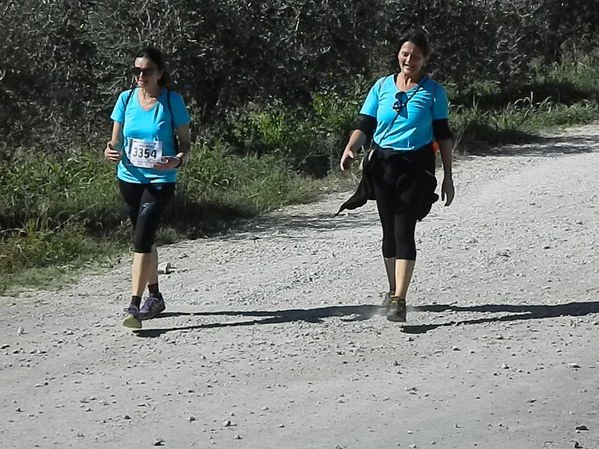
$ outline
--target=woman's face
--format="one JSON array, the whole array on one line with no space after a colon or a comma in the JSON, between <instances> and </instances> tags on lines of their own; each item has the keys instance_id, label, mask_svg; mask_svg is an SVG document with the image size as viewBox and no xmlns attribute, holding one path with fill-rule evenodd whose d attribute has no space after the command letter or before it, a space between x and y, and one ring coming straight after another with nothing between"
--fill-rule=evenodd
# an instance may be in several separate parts
<instances>
[{"instance_id":1,"label":"woman's face","mask_svg":"<svg viewBox=\"0 0 599 449\"><path fill-rule=\"evenodd\" d=\"M158 81L162 76L162 71L156 67L156 65L148 58L141 57L135 59L133 73L138 86L145 88L151 88L158 85Z\"/></svg>"},{"instance_id":2,"label":"woman's face","mask_svg":"<svg viewBox=\"0 0 599 449\"><path fill-rule=\"evenodd\" d=\"M405 76L412 77L419 76L424 65L427 59L420 48L411 42L407 41L402 46L398 54L398 58L400 70Z\"/></svg>"}]
</instances>

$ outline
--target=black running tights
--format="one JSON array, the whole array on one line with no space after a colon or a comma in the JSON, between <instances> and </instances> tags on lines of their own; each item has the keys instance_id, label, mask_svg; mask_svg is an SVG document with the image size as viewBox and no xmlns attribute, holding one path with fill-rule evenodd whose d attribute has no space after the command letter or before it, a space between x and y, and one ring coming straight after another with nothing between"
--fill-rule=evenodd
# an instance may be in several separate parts
<instances>
[{"instance_id":1,"label":"black running tights","mask_svg":"<svg viewBox=\"0 0 599 449\"><path fill-rule=\"evenodd\" d=\"M384 258L394 258L408 260L416 260L415 228L417 220L416 214L407 212L398 211L395 188L391 187L387 188L380 186L375 186L377 201L377 207L383 231L382 253Z\"/></svg>"},{"instance_id":2,"label":"black running tights","mask_svg":"<svg viewBox=\"0 0 599 449\"><path fill-rule=\"evenodd\" d=\"M128 215L132 222L133 226L133 241L134 251L138 253L148 253L152 252L152 247L155 241L155 237L163 211L169 203L174 194L175 188L175 183L138 184L125 182L119 179L119 187L123 198L125 202Z\"/></svg>"}]
</instances>

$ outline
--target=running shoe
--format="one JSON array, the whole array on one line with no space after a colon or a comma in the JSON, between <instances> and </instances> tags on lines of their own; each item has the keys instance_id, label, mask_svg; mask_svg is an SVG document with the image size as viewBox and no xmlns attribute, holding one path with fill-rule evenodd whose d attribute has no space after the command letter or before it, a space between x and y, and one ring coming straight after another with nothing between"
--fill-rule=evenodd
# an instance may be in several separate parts
<instances>
[{"instance_id":1,"label":"running shoe","mask_svg":"<svg viewBox=\"0 0 599 449\"><path fill-rule=\"evenodd\" d=\"M394 292L385 292L383 296L383 300L380 306L383 312L386 312L390 306L391 302L391 296L392 298Z\"/></svg>"},{"instance_id":2,"label":"running shoe","mask_svg":"<svg viewBox=\"0 0 599 449\"><path fill-rule=\"evenodd\" d=\"M396 296L391 296L389 308L386 316L389 321L400 322L406 322L406 302L405 298Z\"/></svg>"},{"instance_id":3,"label":"running shoe","mask_svg":"<svg viewBox=\"0 0 599 449\"><path fill-rule=\"evenodd\" d=\"M153 295L146 298L139 312L141 320L146 320L154 318L158 315L165 310L165 304L161 293L157 293L156 296Z\"/></svg>"},{"instance_id":4,"label":"running shoe","mask_svg":"<svg viewBox=\"0 0 599 449\"><path fill-rule=\"evenodd\" d=\"M140 312L138 307L134 305L130 305L126 310L127 315L123 322L123 326L136 329L141 329L142 327Z\"/></svg>"}]
</instances>

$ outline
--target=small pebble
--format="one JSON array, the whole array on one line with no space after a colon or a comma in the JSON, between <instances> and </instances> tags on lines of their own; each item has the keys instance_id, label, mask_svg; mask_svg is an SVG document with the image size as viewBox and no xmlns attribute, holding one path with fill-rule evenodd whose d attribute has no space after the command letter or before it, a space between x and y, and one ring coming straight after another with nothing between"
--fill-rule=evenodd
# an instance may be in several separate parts
<instances>
[{"instance_id":1,"label":"small pebble","mask_svg":"<svg viewBox=\"0 0 599 449\"><path fill-rule=\"evenodd\" d=\"M170 274L172 271L172 266L170 262L165 262L158 265L158 273L161 274Z\"/></svg>"}]
</instances>

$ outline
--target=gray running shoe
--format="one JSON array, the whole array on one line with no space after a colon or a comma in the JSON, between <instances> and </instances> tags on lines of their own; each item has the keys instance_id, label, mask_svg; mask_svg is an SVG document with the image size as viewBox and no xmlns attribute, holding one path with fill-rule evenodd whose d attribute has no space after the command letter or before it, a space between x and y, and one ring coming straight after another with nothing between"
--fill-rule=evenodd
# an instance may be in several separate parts
<instances>
[{"instance_id":1,"label":"gray running shoe","mask_svg":"<svg viewBox=\"0 0 599 449\"><path fill-rule=\"evenodd\" d=\"M389 321L400 322L406 322L406 302L405 298L396 296L391 296L389 308L386 316Z\"/></svg>"},{"instance_id":2,"label":"gray running shoe","mask_svg":"<svg viewBox=\"0 0 599 449\"><path fill-rule=\"evenodd\" d=\"M142 327L140 313L139 308L134 305L130 305L125 311L127 315L123 322L123 326L130 328L139 329L143 328Z\"/></svg>"},{"instance_id":3,"label":"gray running shoe","mask_svg":"<svg viewBox=\"0 0 599 449\"><path fill-rule=\"evenodd\" d=\"M156 296L150 296L146 298L142 306L139 311L141 320L146 320L154 318L158 315L165 310L165 304L162 296L159 292Z\"/></svg>"},{"instance_id":4,"label":"gray running shoe","mask_svg":"<svg viewBox=\"0 0 599 449\"><path fill-rule=\"evenodd\" d=\"M380 306L382 310L382 312L386 312L389 308L391 303L391 297L393 296L394 292L385 292L383 296L383 300Z\"/></svg>"}]
</instances>

